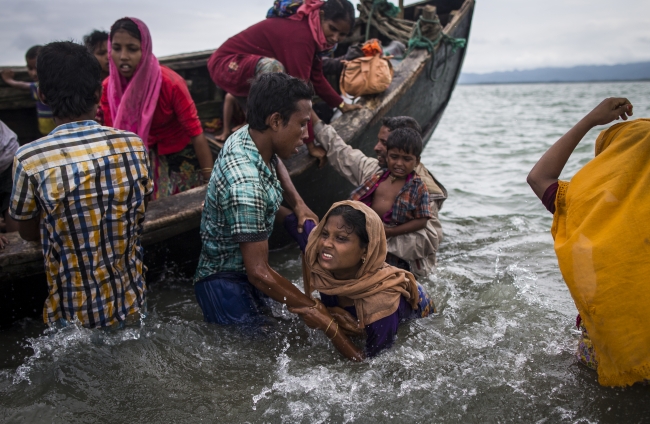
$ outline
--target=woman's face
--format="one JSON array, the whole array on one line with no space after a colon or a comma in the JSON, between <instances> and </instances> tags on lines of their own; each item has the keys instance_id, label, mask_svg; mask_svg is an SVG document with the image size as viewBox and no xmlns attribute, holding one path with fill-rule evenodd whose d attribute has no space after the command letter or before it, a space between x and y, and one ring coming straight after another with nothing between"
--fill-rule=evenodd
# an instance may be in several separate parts
<instances>
[{"instance_id":1,"label":"woman's face","mask_svg":"<svg viewBox=\"0 0 650 424\"><path fill-rule=\"evenodd\" d=\"M343 19L335 21L330 20L326 20L321 17L321 24L323 32L328 44L332 45L336 44L346 37L351 30L349 22Z\"/></svg>"},{"instance_id":2,"label":"woman's face","mask_svg":"<svg viewBox=\"0 0 650 424\"><path fill-rule=\"evenodd\" d=\"M352 231L350 226L346 224L342 216L330 216L326 222L317 245L318 251L318 263L324 269L330 271L335 278L341 280L350 279L354 278L362 263L362 259L367 255L367 248L361 246L359 237Z\"/></svg>"},{"instance_id":3,"label":"woman's face","mask_svg":"<svg viewBox=\"0 0 650 424\"><path fill-rule=\"evenodd\" d=\"M111 57L121 75L129 80L133 76L134 72L142 57L141 42L136 38L132 36L125 30L116 31L111 40Z\"/></svg>"}]
</instances>

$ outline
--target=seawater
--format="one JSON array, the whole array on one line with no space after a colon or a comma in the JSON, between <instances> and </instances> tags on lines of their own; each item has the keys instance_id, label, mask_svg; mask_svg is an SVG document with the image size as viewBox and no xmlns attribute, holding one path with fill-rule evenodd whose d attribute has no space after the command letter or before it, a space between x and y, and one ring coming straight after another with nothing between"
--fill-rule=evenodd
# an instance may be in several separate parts
<instances>
[{"instance_id":1,"label":"seawater","mask_svg":"<svg viewBox=\"0 0 650 424\"><path fill-rule=\"evenodd\" d=\"M264 332L220 327L204 323L189 279L176 276L171 268L164 277L150 285L149 314L142 327L111 333L100 333L73 327L54 333L43 332L43 325L29 319L0 334L0 422L360 422L650 422L650 387L615 389L599 387L595 373L577 364L574 354L578 335L574 325L576 310L559 272L549 231L552 219L525 183L526 174L545 150L605 96L627 96L635 106L635 116L650 116L650 82L624 83L458 86L439 126L421 158L450 192L441 214L446 238L440 248L438 269L422 282L434 297L441 312L431 318L415 321L401 327L393 350L359 365L343 360L323 335L313 332L283 308L276 306L277 328ZM271 265L301 287L300 262L296 248L271 253ZM585 137L566 167L563 178L569 178L592 157L598 127Z\"/></svg>"}]
</instances>

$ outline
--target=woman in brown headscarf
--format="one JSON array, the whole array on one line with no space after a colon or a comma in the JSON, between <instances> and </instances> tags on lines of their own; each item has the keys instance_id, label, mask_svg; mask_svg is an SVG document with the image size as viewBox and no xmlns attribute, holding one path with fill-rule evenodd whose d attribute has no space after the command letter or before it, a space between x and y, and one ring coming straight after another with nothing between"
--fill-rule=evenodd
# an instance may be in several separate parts
<instances>
[{"instance_id":1,"label":"woman in brown headscarf","mask_svg":"<svg viewBox=\"0 0 650 424\"><path fill-rule=\"evenodd\" d=\"M314 289L320 293L321 300L335 319L325 333L335 342L337 332L357 335L365 333L366 345L363 351L357 348L355 356L372 357L393 344L399 324L409 319L425 317L434 311L434 304L424 290L416 281L411 273L389 265L384 262L386 255L386 238L381 219L371 208L358 201L343 201L335 203L311 234L305 253L305 290L309 296ZM349 357L349 352L341 352Z\"/></svg>"}]
</instances>

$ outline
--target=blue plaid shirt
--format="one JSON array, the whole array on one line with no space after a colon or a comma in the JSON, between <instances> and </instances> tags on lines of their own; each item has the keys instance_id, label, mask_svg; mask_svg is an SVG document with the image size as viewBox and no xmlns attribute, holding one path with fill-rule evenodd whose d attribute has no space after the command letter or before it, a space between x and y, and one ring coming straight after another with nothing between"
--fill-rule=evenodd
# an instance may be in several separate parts
<instances>
[{"instance_id":1,"label":"blue plaid shirt","mask_svg":"<svg viewBox=\"0 0 650 424\"><path fill-rule=\"evenodd\" d=\"M267 167L251 138L246 125L228 138L215 163L208 186L201 224L202 249L195 277L195 282L218 272L245 272L243 258L238 243L263 241L269 238L273 229L275 215L282 200L282 189L275 170L276 156L271 162L271 168Z\"/></svg>"},{"instance_id":2,"label":"blue plaid shirt","mask_svg":"<svg viewBox=\"0 0 650 424\"><path fill-rule=\"evenodd\" d=\"M17 220L29 220L35 218L41 219L41 236L45 268L49 289L49 294L44 306L43 316L46 323L54 323L62 319L70 321L76 318L87 327L106 327L125 320L130 315L138 311L143 304L146 286L144 276L143 251L140 241L145 210L144 200L153 190L146 149L141 139L135 134L98 125L95 121L79 121L58 126L51 134L19 148L14 158L14 177L10 215Z\"/></svg>"}]
</instances>

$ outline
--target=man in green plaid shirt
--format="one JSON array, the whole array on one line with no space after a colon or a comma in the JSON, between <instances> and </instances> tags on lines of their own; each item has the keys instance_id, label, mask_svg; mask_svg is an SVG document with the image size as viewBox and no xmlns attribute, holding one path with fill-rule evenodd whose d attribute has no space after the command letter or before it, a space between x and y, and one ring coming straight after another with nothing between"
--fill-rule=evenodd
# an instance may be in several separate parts
<instances>
[{"instance_id":1,"label":"man in green plaid shirt","mask_svg":"<svg viewBox=\"0 0 650 424\"><path fill-rule=\"evenodd\" d=\"M293 155L308 136L307 125L310 119L313 88L303 81L282 73L262 74L251 87L247 107L247 119L249 124L230 136L226 142L215 164L207 190L201 225L202 250L195 278L195 292L206 321L222 324L247 324L265 322L268 309L266 302L267 296L290 307L305 308L301 315L312 327L325 329L333 320L324 306L304 294L289 281L278 274L268 265L268 240L282 200L286 200L296 214L300 230L306 220L318 221L316 215L306 206L293 185L286 169L280 159L286 159Z\"/></svg>"}]
</instances>

